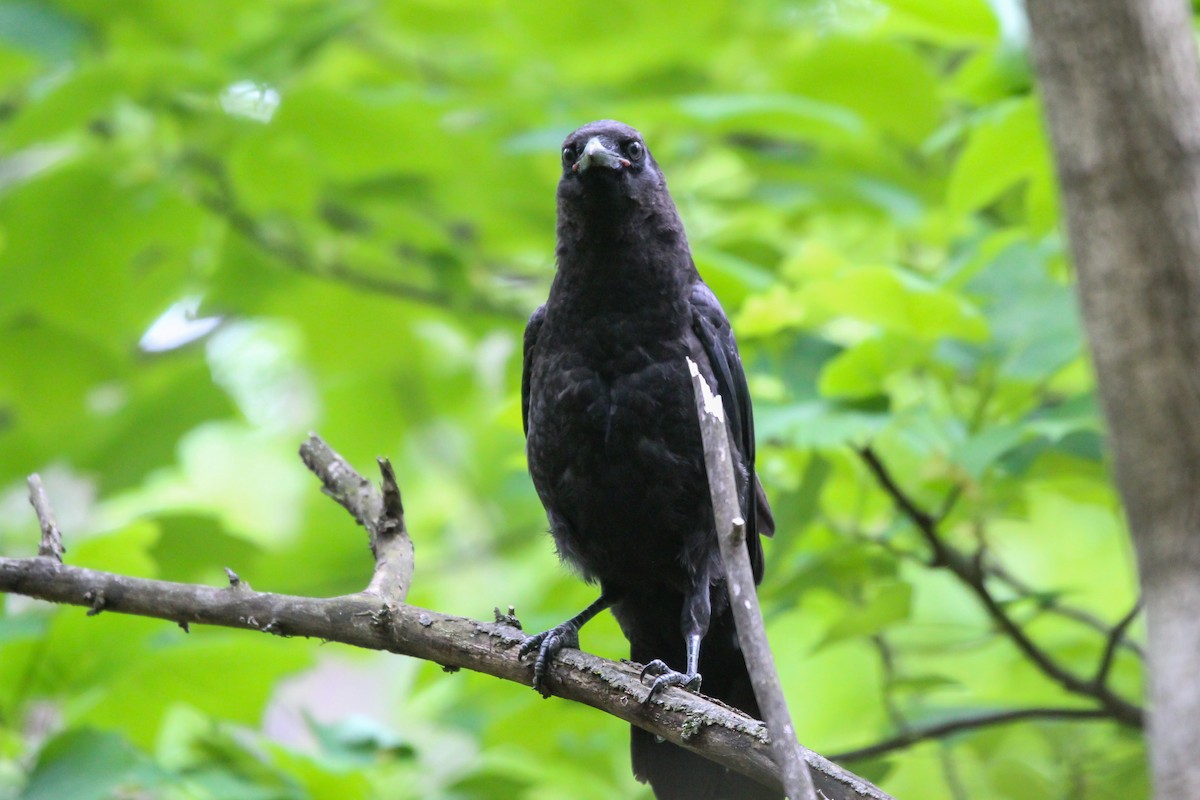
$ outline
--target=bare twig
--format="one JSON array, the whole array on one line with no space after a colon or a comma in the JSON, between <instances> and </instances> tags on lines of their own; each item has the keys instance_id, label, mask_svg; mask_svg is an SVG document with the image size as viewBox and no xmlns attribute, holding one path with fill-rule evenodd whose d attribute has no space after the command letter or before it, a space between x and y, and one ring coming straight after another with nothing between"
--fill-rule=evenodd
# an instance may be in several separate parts
<instances>
[{"instance_id":1,"label":"bare twig","mask_svg":"<svg viewBox=\"0 0 1200 800\"><path fill-rule=\"evenodd\" d=\"M243 581L238 574L229 566L223 567L229 582L229 588L233 590L247 590L251 588L248 584Z\"/></svg>"},{"instance_id":2,"label":"bare twig","mask_svg":"<svg viewBox=\"0 0 1200 800\"><path fill-rule=\"evenodd\" d=\"M986 559L982 566L988 578L994 578L1007 586L1023 599L1035 604L1039 612L1053 614L1088 627L1108 637L1111 632L1111 626L1095 614L1051 597L1045 597L1002 565ZM881 548L895 558L925 564L929 561L919 553L899 547L886 538L852 530L838 530L844 535ZM1143 659L1145 655L1142 646L1128 637L1128 630L1121 630L1116 645ZM823 517L825 524L837 530L837 522L827 517ZM938 519L944 518L939 514Z\"/></svg>"},{"instance_id":3,"label":"bare twig","mask_svg":"<svg viewBox=\"0 0 1200 800\"><path fill-rule=\"evenodd\" d=\"M739 641L749 672L755 695L770 732L772 756L783 777L783 787L790 800L817 800L816 788L797 741L794 727L766 635L746 545L746 525L741 513L734 476L734 468L721 398L714 395L695 363L689 357L687 361L692 378L720 549Z\"/></svg>"},{"instance_id":4,"label":"bare twig","mask_svg":"<svg viewBox=\"0 0 1200 800\"><path fill-rule=\"evenodd\" d=\"M415 565L413 543L405 525L403 504L393 468L387 458L377 458L382 478L381 510L375 526L369 526L372 551L376 560L376 567L371 581L366 590L394 602L403 602L410 585Z\"/></svg>"},{"instance_id":5,"label":"bare twig","mask_svg":"<svg viewBox=\"0 0 1200 800\"><path fill-rule=\"evenodd\" d=\"M952 513L963 493L963 486L957 483L948 493L934 518L935 524L941 524Z\"/></svg>"},{"instance_id":6,"label":"bare twig","mask_svg":"<svg viewBox=\"0 0 1200 800\"><path fill-rule=\"evenodd\" d=\"M866 747L835 754L830 758L838 763L873 758L906 748L924 741L945 738L961 732L1034 719L1081 721L1108 719L1113 716L1104 709L1040 708L1029 708L985 713L921 727L913 727L892 737Z\"/></svg>"},{"instance_id":7,"label":"bare twig","mask_svg":"<svg viewBox=\"0 0 1200 800\"><path fill-rule=\"evenodd\" d=\"M300 454L305 464L322 480L325 493L342 505L368 531L370 546L376 562L375 571L366 591L395 604L403 601L410 585L414 566L413 544L405 525L403 505L393 469L386 459L378 459L383 481L382 494L315 434L311 434L301 446Z\"/></svg>"},{"instance_id":8,"label":"bare twig","mask_svg":"<svg viewBox=\"0 0 1200 800\"><path fill-rule=\"evenodd\" d=\"M62 540L61 532L59 528L45 488L39 475L35 473L28 477L29 498L39 521L41 532L41 538L38 550L38 556L52 559L61 564L65 550Z\"/></svg>"},{"instance_id":9,"label":"bare twig","mask_svg":"<svg viewBox=\"0 0 1200 800\"><path fill-rule=\"evenodd\" d=\"M1109 633L1097 672L1093 680L1097 687L1102 687L1106 686L1115 658L1116 650L1126 631L1141 611L1142 604L1140 597L1128 612L1114 625Z\"/></svg>"},{"instance_id":10,"label":"bare twig","mask_svg":"<svg viewBox=\"0 0 1200 800\"><path fill-rule=\"evenodd\" d=\"M938 532L936 519L917 505L898 484L871 447L863 447L859 454L879 484L925 539L932 553L931 565L948 569L974 593L993 621L1023 654L1046 675L1069 692L1089 697L1098 702L1110 716L1125 725L1140 728L1144 725L1144 712L1140 707L1115 694L1109 687L1081 677L1067 669L1027 635L1023 629L1008 613L987 587L986 574L979 559L965 553L945 541Z\"/></svg>"},{"instance_id":11,"label":"bare twig","mask_svg":"<svg viewBox=\"0 0 1200 800\"><path fill-rule=\"evenodd\" d=\"M884 678L883 697L884 708L893 725L902 732L909 729L909 725L895 700L894 686L897 676L896 659L892 646L882 633L871 636L871 641L879 655Z\"/></svg>"},{"instance_id":12,"label":"bare twig","mask_svg":"<svg viewBox=\"0 0 1200 800\"><path fill-rule=\"evenodd\" d=\"M989 575L999 580L1024 597L1033 600L1041 610L1069 619L1091 628L1108 636L1111 632L1110 626L1099 617L1083 609L1052 599L1041 598L1035 590L1000 564L988 563L987 570ZM1141 645L1129 638L1127 629L1122 629L1117 639L1117 645L1143 659L1145 654Z\"/></svg>"},{"instance_id":13,"label":"bare twig","mask_svg":"<svg viewBox=\"0 0 1200 800\"><path fill-rule=\"evenodd\" d=\"M237 590L137 578L64 565L47 557L0 559L0 590L107 612L139 615L173 621L186 631L191 623L217 625L285 636L304 636L416 657L438 663L450 671L465 668L528 686L533 668L517 656L524 634L508 624L480 622L407 605L385 592L370 592L324 599L257 592L231 571L230 580ZM553 694L595 707L769 786L781 786L764 724L718 702L678 689L668 689L655 703L643 704L648 689L639 681L640 666L610 661L569 649L556 658L547 679ZM398 540L406 540L398 491L386 486L395 479L384 465L385 491L381 494L314 435L303 446L305 460L325 483L325 489L369 529L378 552L392 554ZM824 797L833 800L892 800L876 787L809 750L800 748Z\"/></svg>"}]
</instances>

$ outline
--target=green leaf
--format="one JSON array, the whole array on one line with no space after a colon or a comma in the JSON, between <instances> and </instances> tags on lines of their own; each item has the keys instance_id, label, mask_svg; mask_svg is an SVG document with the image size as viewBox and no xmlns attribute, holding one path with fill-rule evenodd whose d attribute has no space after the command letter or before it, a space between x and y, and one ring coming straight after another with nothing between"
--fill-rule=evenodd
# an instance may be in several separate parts
<instances>
[{"instance_id":1,"label":"green leaf","mask_svg":"<svg viewBox=\"0 0 1200 800\"><path fill-rule=\"evenodd\" d=\"M354 93L313 86L307 86L286 94L271 127L274 135L284 142L289 158L316 165L322 173L336 180L362 179L397 172L431 175L451 171L449 163L455 152L446 146L447 131L439 126L439 118L446 109L404 88L385 93Z\"/></svg>"},{"instance_id":2,"label":"green leaf","mask_svg":"<svg viewBox=\"0 0 1200 800\"><path fill-rule=\"evenodd\" d=\"M323 724L308 716L306 721L319 742L325 756L336 762L364 766L386 757L412 758L416 752L413 746L374 720L360 715L352 715L329 724Z\"/></svg>"},{"instance_id":3,"label":"green leaf","mask_svg":"<svg viewBox=\"0 0 1200 800\"><path fill-rule=\"evenodd\" d=\"M977 481L981 480L992 465L1032 435L1031 431L1024 425L1013 424L1009 425L998 425L986 428L979 433L970 437L956 447L952 457L963 468L970 477Z\"/></svg>"},{"instance_id":4,"label":"green leaf","mask_svg":"<svg viewBox=\"0 0 1200 800\"><path fill-rule=\"evenodd\" d=\"M89 396L101 386L120 377L126 368L109 350L87 337L39 319L0 325L0 404L10 424L0 429L0 465L3 477L19 477L59 454L77 452L86 445L95 430L87 424L91 417L88 407ZM28 449L23 452L13 443L24 441ZM6 456L15 452L21 455L10 462Z\"/></svg>"},{"instance_id":5,"label":"green leaf","mask_svg":"<svg viewBox=\"0 0 1200 800\"><path fill-rule=\"evenodd\" d=\"M154 787L162 781L144 756L133 749L127 741L118 735L85 728L81 730L68 731L54 738L43 747L27 784L18 800L108 800L119 790L125 793Z\"/></svg>"},{"instance_id":6,"label":"green leaf","mask_svg":"<svg viewBox=\"0 0 1200 800\"><path fill-rule=\"evenodd\" d=\"M832 472L832 467L828 459L816 452L809 459L803 474L799 490L789 509L796 524L801 527L815 519L818 513L821 493Z\"/></svg>"},{"instance_id":7,"label":"green leaf","mask_svg":"<svg viewBox=\"0 0 1200 800\"><path fill-rule=\"evenodd\" d=\"M925 61L913 49L893 41L835 36L821 39L818 45L805 53L802 59L781 71L781 76L789 89L807 98L851 110L884 132L909 143L918 143L931 133L940 120L941 110L936 76Z\"/></svg>"},{"instance_id":8,"label":"green leaf","mask_svg":"<svg viewBox=\"0 0 1200 800\"><path fill-rule=\"evenodd\" d=\"M1006 191L1022 182L1042 178L1051 172L1040 110L1032 96L1005 103L983 115L971 132L951 174L947 194L947 204L954 213L965 213L981 209L995 201Z\"/></svg>"},{"instance_id":9,"label":"green leaf","mask_svg":"<svg viewBox=\"0 0 1200 800\"><path fill-rule=\"evenodd\" d=\"M1081 431L1099 431L1103 427L1096 395L1092 393L1087 393L1053 405L1035 410L1026 417L1025 424L1031 429L1051 439L1056 440Z\"/></svg>"},{"instance_id":10,"label":"green leaf","mask_svg":"<svg viewBox=\"0 0 1200 800\"><path fill-rule=\"evenodd\" d=\"M835 278L813 282L803 289L800 301L814 314L827 318L848 317L880 327L884 330L909 336L919 341L930 342L946 336L975 342L987 337L987 326L978 310L965 298L933 285L913 275L893 268L879 266L851 269Z\"/></svg>"},{"instance_id":11,"label":"green leaf","mask_svg":"<svg viewBox=\"0 0 1200 800\"><path fill-rule=\"evenodd\" d=\"M234 536L225 531L218 520L210 517L186 514L165 514L154 519L160 529L157 541L148 551L157 565L159 577L164 580L183 582L202 582L212 575L223 575L222 571L225 566L236 566L237 570L247 572L257 563L262 551L243 538Z\"/></svg>"},{"instance_id":12,"label":"green leaf","mask_svg":"<svg viewBox=\"0 0 1200 800\"><path fill-rule=\"evenodd\" d=\"M873 584L870 588L871 593L862 606L857 605L850 609L838 620L831 625L826 635L817 647L818 650L845 639L870 636L880 633L897 623L908 619L912 611L913 588L909 583L901 581L890 581Z\"/></svg>"},{"instance_id":13,"label":"green leaf","mask_svg":"<svg viewBox=\"0 0 1200 800\"><path fill-rule=\"evenodd\" d=\"M306 666L312 659L312 648L303 643L241 632L225 632L211 635L198 630L190 635L173 629L169 645L149 651L109 681L97 702L79 720L121 730L135 742L148 746L153 743L164 714L173 703L184 701L211 715L248 724L257 722L277 680ZM231 665L236 669L237 681L229 680Z\"/></svg>"},{"instance_id":14,"label":"green leaf","mask_svg":"<svg viewBox=\"0 0 1200 800\"><path fill-rule=\"evenodd\" d=\"M158 531L152 523L144 520L136 520L119 529L91 537L71 548L72 561L85 568L150 578L156 577L153 564L147 552L157 539Z\"/></svg>"},{"instance_id":15,"label":"green leaf","mask_svg":"<svg viewBox=\"0 0 1200 800\"><path fill-rule=\"evenodd\" d=\"M727 131L758 131L793 138L835 139L839 137L857 138L866 134L867 129L862 119L850 110L831 104L796 95L780 94L732 94L728 95L692 95L678 101L682 110L697 121L710 124Z\"/></svg>"},{"instance_id":16,"label":"green leaf","mask_svg":"<svg viewBox=\"0 0 1200 800\"><path fill-rule=\"evenodd\" d=\"M73 56L84 35L83 28L74 20L47 4L28 2L0 2L0 40L33 53L48 62L65 62Z\"/></svg>"},{"instance_id":17,"label":"green leaf","mask_svg":"<svg viewBox=\"0 0 1200 800\"><path fill-rule=\"evenodd\" d=\"M951 43L977 43L992 41L1000 31L997 20L986 0L880 0L883 4L889 7L924 33L936 34L939 39Z\"/></svg>"},{"instance_id":18,"label":"green leaf","mask_svg":"<svg viewBox=\"0 0 1200 800\"><path fill-rule=\"evenodd\" d=\"M177 703L170 708L164 720L157 749L160 759L187 780L188 785L200 791L202 797L224 800L307 800L293 776L279 768L275 762L280 757L287 758L287 753L280 748L269 746L247 730L220 722L207 716L189 704Z\"/></svg>"},{"instance_id":19,"label":"green leaf","mask_svg":"<svg viewBox=\"0 0 1200 800\"><path fill-rule=\"evenodd\" d=\"M49 92L24 108L0 133L0 140L14 150L76 134L91 121L109 114L122 94L123 73L108 64L85 66L70 73Z\"/></svg>"},{"instance_id":20,"label":"green leaf","mask_svg":"<svg viewBox=\"0 0 1200 800\"><path fill-rule=\"evenodd\" d=\"M1002 374L1021 379L1040 380L1052 374L1077 357L1082 349L1082 340L1075 299L1068 287L1050 276L1047 262L1054 249L1018 242L1002 251L968 282L964 290L978 296L992 331L992 341L985 345L982 351L1000 360Z\"/></svg>"},{"instance_id":21,"label":"green leaf","mask_svg":"<svg viewBox=\"0 0 1200 800\"><path fill-rule=\"evenodd\" d=\"M886 382L893 375L911 369L925 355L927 348L896 336L882 335L865 340L845 350L825 365L821 374L819 386L821 394L825 396L857 399L886 394Z\"/></svg>"},{"instance_id":22,"label":"green leaf","mask_svg":"<svg viewBox=\"0 0 1200 800\"><path fill-rule=\"evenodd\" d=\"M767 270L756 264L725 252L710 248L699 248L694 253L696 265L713 290L727 307L737 307L748 294L769 288L774 283L774 276Z\"/></svg>"},{"instance_id":23,"label":"green leaf","mask_svg":"<svg viewBox=\"0 0 1200 800\"><path fill-rule=\"evenodd\" d=\"M762 403L755 406L755 421L756 435L761 439L782 441L793 447L808 448L843 448L847 442L862 442L886 426L891 419L889 414L832 405L818 401L806 401L784 405Z\"/></svg>"},{"instance_id":24,"label":"green leaf","mask_svg":"<svg viewBox=\"0 0 1200 800\"><path fill-rule=\"evenodd\" d=\"M94 447L78 459L81 466L96 473L101 491L106 493L132 487L154 470L172 462L185 434L205 422L233 418L238 412L229 396L214 381L202 350L193 348L186 351L145 357L137 370L122 380L101 385L92 395L93 409L108 397L116 408L101 408L93 414L93 423L100 434ZM148 428L155 432L153 436L145 435Z\"/></svg>"},{"instance_id":25,"label":"green leaf","mask_svg":"<svg viewBox=\"0 0 1200 800\"><path fill-rule=\"evenodd\" d=\"M0 617L0 646L15 642L25 641L39 638L45 634L48 624L48 619L44 616L26 613L18 616Z\"/></svg>"},{"instance_id":26,"label":"green leaf","mask_svg":"<svg viewBox=\"0 0 1200 800\"><path fill-rule=\"evenodd\" d=\"M350 769L328 766L318 759L278 748L273 748L273 757L278 768L300 784L307 795L306 800L368 800L379 796L373 789L371 780L375 773L368 769Z\"/></svg>"},{"instance_id":27,"label":"green leaf","mask_svg":"<svg viewBox=\"0 0 1200 800\"><path fill-rule=\"evenodd\" d=\"M37 71L37 63L33 57L14 46L10 47L0 44L0 85L12 85L30 78Z\"/></svg>"},{"instance_id":28,"label":"green leaf","mask_svg":"<svg viewBox=\"0 0 1200 800\"><path fill-rule=\"evenodd\" d=\"M0 323L17 317L43 319L61 329L74 332L112 350L114 354L128 354L151 322L170 304L185 294L183 288L201 215L169 185L133 180L113 174L101 157L61 167L0 197L0 216L7 238L0 255L0 279L7 289L0 295ZM70 235L64 235L63 224L69 224Z\"/></svg>"},{"instance_id":29,"label":"green leaf","mask_svg":"<svg viewBox=\"0 0 1200 800\"><path fill-rule=\"evenodd\" d=\"M237 148L230 154L229 169L239 203L245 211L256 214L264 212L284 212L300 217L312 213L316 208L320 186L317 179L322 169L296 136L276 135L274 127L267 127L241 139Z\"/></svg>"},{"instance_id":30,"label":"green leaf","mask_svg":"<svg viewBox=\"0 0 1200 800\"><path fill-rule=\"evenodd\" d=\"M776 284L765 291L748 296L736 318L735 327L740 340L758 336L766 336L799 326L805 321L805 313L799 302L799 297L795 291L781 284Z\"/></svg>"}]
</instances>

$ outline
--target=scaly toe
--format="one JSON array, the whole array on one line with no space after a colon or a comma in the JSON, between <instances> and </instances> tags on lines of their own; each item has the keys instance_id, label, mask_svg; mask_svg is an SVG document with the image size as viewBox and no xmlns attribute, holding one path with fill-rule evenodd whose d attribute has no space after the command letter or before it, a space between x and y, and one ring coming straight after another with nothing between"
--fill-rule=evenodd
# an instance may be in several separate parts
<instances>
[{"instance_id":1,"label":"scaly toe","mask_svg":"<svg viewBox=\"0 0 1200 800\"><path fill-rule=\"evenodd\" d=\"M694 691L699 689L701 682L701 677L699 673L690 675L668 669L657 677L656 677L642 705L650 704L655 697L670 686L679 686Z\"/></svg>"},{"instance_id":2,"label":"scaly toe","mask_svg":"<svg viewBox=\"0 0 1200 800\"><path fill-rule=\"evenodd\" d=\"M535 650L539 649L542 643L546 638L549 631L547 631L525 638L521 644L518 653L519 658L523 660L527 656Z\"/></svg>"},{"instance_id":3,"label":"scaly toe","mask_svg":"<svg viewBox=\"0 0 1200 800\"><path fill-rule=\"evenodd\" d=\"M647 675L651 675L655 677L673 672L666 663L659 659L655 659L645 664L639 676L640 682L645 683L645 679Z\"/></svg>"}]
</instances>

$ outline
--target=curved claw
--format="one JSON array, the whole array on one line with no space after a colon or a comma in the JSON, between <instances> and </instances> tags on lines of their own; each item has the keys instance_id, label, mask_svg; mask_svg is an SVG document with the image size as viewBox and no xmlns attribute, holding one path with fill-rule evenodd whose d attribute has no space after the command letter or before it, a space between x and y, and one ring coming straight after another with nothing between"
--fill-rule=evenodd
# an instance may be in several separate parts
<instances>
[{"instance_id":1,"label":"curved claw","mask_svg":"<svg viewBox=\"0 0 1200 800\"><path fill-rule=\"evenodd\" d=\"M679 686L692 691L698 692L702 682L702 676L698 673L687 674L673 670L661 660L655 659L644 666L639 678L644 683L645 676L650 675L656 676L644 701L644 705L651 703L655 697L670 686Z\"/></svg>"},{"instance_id":2,"label":"curved claw","mask_svg":"<svg viewBox=\"0 0 1200 800\"><path fill-rule=\"evenodd\" d=\"M654 659L643 666L643 668L639 676L639 681L645 684L645 679L647 675L659 676L673 671L665 662L660 659Z\"/></svg>"},{"instance_id":3,"label":"curved claw","mask_svg":"<svg viewBox=\"0 0 1200 800\"><path fill-rule=\"evenodd\" d=\"M550 697L550 692L544 681L552 659L564 648L579 648L578 629L569 623L564 623L558 626L526 638L522 643L518 652L519 658L523 659L536 649L538 653L534 666L534 673L532 685L543 697Z\"/></svg>"}]
</instances>

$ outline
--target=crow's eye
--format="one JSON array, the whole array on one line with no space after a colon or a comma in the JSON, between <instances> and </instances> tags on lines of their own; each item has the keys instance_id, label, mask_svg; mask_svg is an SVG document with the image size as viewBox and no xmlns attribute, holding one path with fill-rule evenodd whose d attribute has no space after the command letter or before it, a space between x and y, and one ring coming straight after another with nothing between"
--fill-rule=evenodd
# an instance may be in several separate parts
<instances>
[{"instance_id":1,"label":"crow's eye","mask_svg":"<svg viewBox=\"0 0 1200 800\"><path fill-rule=\"evenodd\" d=\"M562 151L562 158L564 165L569 166L575 161L575 151L573 146L565 146Z\"/></svg>"},{"instance_id":2,"label":"crow's eye","mask_svg":"<svg viewBox=\"0 0 1200 800\"><path fill-rule=\"evenodd\" d=\"M629 158L634 161L640 160L644 154L644 146L638 141L635 140L628 143L626 147L626 152Z\"/></svg>"}]
</instances>

